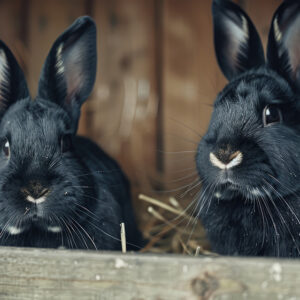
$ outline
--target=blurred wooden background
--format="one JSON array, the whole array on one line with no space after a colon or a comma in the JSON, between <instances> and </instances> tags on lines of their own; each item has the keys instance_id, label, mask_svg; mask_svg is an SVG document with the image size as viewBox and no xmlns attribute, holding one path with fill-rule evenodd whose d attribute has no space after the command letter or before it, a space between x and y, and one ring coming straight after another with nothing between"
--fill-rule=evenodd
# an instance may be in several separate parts
<instances>
[{"instance_id":1,"label":"blurred wooden background","mask_svg":"<svg viewBox=\"0 0 300 300\"><path fill-rule=\"evenodd\" d=\"M211 0L0 0L0 37L11 48L25 72L32 95L35 96L41 67L50 48L57 36L79 16L89 14L96 20L98 31L98 73L93 93L88 102L84 103L79 132L93 139L115 158L119 161L132 183L134 198L140 192L150 195L171 189L182 192L181 188L192 181L196 145L205 131L210 118L214 98L226 83L216 63L213 45L211 10ZM241 0L237 2L247 11L257 27L265 44L272 15L281 2L280 0ZM136 205L136 210L143 210L142 206Z\"/></svg>"}]
</instances>

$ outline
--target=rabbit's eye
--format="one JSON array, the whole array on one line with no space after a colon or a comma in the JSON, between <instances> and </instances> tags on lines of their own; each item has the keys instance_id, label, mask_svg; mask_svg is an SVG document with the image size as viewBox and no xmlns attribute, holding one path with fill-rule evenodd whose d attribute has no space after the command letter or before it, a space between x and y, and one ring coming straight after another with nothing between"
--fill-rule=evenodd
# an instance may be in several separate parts
<instances>
[{"instance_id":1,"label":"rabbit's eye","mask_svg":"<svg viewBox=\"0 0 300 300\"><path fill-rule=\"evenodd\" d=\"M281 122L282 120L282 114L280 110L277 106L272 105L268 105L264 108L263 113L263 118L264 126L266 126Z\"/></svg>"},{"instance_id":2,"label":"rabbit's eye","mask_svg":"<svg viewBox=\"0 0 300 300\"><path fill-rule=\"evenodd\" d=\"M71 134L65 134L67 135L63 135L61 139L61 152L63 153L69 151L72 147L72 138Z\"/></svg>"},{"instance_id":3,"label":"rabbit's eye","mask_svg":"<svg viewBox=\"0 0 300 300\"><path fill-rule=\"evenodd\" d=\"M3 151L6 157L9 157L10 153L10 145L8 139L5 139L3 145Z\"/></svg>"}]
</instances>

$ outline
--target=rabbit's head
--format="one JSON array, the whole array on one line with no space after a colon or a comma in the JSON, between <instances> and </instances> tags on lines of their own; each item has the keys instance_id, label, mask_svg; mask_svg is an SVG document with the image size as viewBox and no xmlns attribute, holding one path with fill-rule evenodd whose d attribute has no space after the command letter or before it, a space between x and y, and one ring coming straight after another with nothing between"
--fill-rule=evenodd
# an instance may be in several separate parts
<instances>
[{"instance_id":1,"label":"rabbit's head","mask_svg":"<svg viewBox=\"0 0 300 300\"><path fill-rule=\"evenodd\" d=\"M56 225L63 220L64 214L70 214L81 201L87 201L82 195L90 193L82 188L87 179L92 186L91 178L79 176L85 173L84 163L74 150L72 144L76 132L82 104L90 94L94 83L96 71L96 30L94 22L88 17L80 17L67 30L58 37L50 51L43 68L40 79L37 98L31 99L24 76L13 55L5 44L1 41L0 48L0 203L0 227L11 234L20 233L34 222L39 226L54 231L58 230Z\"/></svg>"},{"instance_id":2,"label":"rabbit's head","mask_svg":"<svg viewBox=\"0 0 300 300\"><path fill-rule=\"evenodd\" d=\"M267 62L265 62L263 47L257 32L250 19L244 11L235 4L229 1L214 0L213 5L214 37L216 54L220 68L229 81L228 85L220 92L215 102L214 109L208 130L199 144L197 156L197 166L203 185L204 194L212 196L220 200L229 200L237 197L248 200L271 197L282 197L299 189L300 165L300 104L300 9L300 1L285 1L275 13L271 25L267 49Z\"/></svg>"}]
</instances>

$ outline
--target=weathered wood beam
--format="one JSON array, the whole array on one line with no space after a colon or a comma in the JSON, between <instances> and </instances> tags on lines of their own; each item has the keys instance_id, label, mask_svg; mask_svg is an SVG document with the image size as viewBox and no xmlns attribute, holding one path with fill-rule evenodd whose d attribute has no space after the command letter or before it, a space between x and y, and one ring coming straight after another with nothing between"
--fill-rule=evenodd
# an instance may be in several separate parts
<instances>
[{"instance_id":1,"label":"weathered wood beam","mask_svg":"<svg viewBox=\"0 0 300 300\"><path fill-rule=\"evenodd\" d=\"M70 299L74 300L95 299L162 299L254 299L300 299L300 260L280 260L270 259L221 257L217 258L168 255L161 256L141 254L104 253L85 251L79 251L13 248L0 247L0 299L52 299Z\"/></svg>"}]
</instances>

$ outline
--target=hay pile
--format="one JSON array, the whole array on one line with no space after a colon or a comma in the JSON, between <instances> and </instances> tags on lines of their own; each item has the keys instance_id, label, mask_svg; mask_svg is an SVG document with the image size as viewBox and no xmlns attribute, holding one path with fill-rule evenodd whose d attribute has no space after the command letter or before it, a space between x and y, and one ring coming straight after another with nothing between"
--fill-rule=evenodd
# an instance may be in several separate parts
<instances>
[{"instance_id":1,"label":"hay pile","mask_svg":"<svg viewBox=\"0 0 300 300\"><path fill-rule=\"evenodd\" d=\"M156 199L140 194L139 199L147 203L147 211L151 216L143 231L145 238L149 241L146 245L140 252L165 253L175 253L191 255L217 255L209 251L209 245L206 239L204 230L199 220L188 213L186 209L182 208L176 199L172 197L161 200Z\"/></svg>"}]
</instances>

